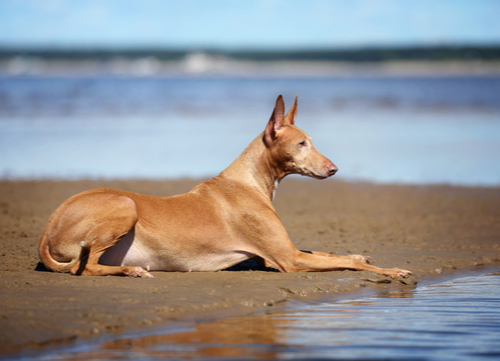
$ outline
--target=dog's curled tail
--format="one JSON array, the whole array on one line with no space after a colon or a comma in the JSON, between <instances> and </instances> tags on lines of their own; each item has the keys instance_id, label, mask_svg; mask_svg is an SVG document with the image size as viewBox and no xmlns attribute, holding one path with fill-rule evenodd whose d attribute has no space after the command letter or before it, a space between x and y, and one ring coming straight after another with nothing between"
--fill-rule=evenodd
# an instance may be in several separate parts
<instances>
[{"instance_id":1,"label":"dog's curled tail","mask_svg":"<svg viewBox=\"0 0 500 361\"><path fill-rule=\"evenodd\" d=\"M50 253L49 246L49 240L45 231L41 237L38 248L39 257L42 263L49 269L56 272L66 273L71 271L74 266L83 259L87 257L91 246L84 241L80 242L81 249L79 255L69 262L59 262L54 259Z\"/></svg>"}]
</instances>

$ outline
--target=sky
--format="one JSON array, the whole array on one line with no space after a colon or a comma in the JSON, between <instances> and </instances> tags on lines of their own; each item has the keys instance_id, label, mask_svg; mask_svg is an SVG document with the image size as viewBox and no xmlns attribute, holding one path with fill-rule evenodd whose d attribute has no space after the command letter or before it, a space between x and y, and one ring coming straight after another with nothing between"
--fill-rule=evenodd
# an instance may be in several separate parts
<instances>
[{"instance_id":1,"label":"sky","mask_svg":"<svg viewBox=\"0 0 500 361\"><path fill-rule=\"evenodd\" d=\"M279 49L427 45L500 44L500 0L0 0L0 46L72 47L113 47L210 48L235 49L256 48Z\"/></svg>"}]
</instances>

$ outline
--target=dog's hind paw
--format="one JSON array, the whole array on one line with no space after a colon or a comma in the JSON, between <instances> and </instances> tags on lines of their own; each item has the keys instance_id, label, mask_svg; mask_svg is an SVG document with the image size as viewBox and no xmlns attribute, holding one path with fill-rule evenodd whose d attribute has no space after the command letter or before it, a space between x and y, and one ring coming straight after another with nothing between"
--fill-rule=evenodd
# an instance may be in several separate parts
<instances>
[{"instance_id":1,"label":"dog's hind paw","mask_svg":"<svg viewBox=\"0 0 500 361\"><path fill-rule=\"evenodd\" d=\"M127 276L133 277L148 278L153 278L153 275L141 267L128 267L124 270L123 274Z\"/></svg>"}]
</instances>

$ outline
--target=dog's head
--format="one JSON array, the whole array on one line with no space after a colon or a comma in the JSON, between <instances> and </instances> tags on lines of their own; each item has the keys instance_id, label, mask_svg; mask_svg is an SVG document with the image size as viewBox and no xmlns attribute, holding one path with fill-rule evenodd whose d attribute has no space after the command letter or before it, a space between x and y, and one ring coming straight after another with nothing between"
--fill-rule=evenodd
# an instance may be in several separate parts
<instances>
[{"instance_id":1,"label":"dog's head","mask_svg":"<svg viewBox=\"0 0 500 361\"><path fill-rule=\"evenodd\" d=\"M283 97L280 95L277 99L275 107L263 135L263 141L270 155L269 161L283 172L283 176L290 174L299 174L319 179L324 179L333 175L337 172L338 168L328 159L315 149L309 136L294 125L297 112L297 96L293 105L285 117L285 107Z\"/></svg>"}]
</instances>

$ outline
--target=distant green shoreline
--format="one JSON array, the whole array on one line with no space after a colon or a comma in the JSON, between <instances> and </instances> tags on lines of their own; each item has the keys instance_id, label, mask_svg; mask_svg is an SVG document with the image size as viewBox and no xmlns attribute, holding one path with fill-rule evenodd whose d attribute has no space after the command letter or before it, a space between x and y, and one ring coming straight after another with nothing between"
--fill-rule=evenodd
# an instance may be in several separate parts
<instances>
[{"instance_id":1,"label":"distant green shoreline","mask_svg":"<svg viewBox=\"0 0 500 361\"><path fill-rule=\"evenodd\" d=\"M500 60L500 46L444 46L422 47L335 49L301 50L243 50L231 51L208 49L185 50L173 49L121 49L89 48L59 49L55 48L49 49L4 47L0 46L0 60L6 60L18 57L36 58L46 60L106 60L119 58L126 59L138 59L148 57L152 57L160 61L178 61L193 53L203 53L211 56L239 60L271 62L276 61L318 61L341 62L356 62L360 63L369 62L402 61L491 61Z\"/></svg>"}]
</instances>

